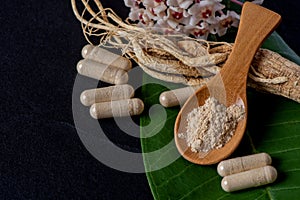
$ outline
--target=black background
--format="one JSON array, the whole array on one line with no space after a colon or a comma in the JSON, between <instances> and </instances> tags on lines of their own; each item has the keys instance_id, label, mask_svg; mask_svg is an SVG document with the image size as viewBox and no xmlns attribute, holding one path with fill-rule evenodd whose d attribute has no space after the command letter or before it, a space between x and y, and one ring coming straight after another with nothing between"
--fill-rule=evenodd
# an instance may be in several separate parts
<instances>
[{"instance_id":1,"label":"black background","mask_svg":"<svg viewBox=\"0 0 300 200\"><path fill-rule=\"evenodd\" d=\"M0 109L0 199L153 199L145 174L133 174L121 172L105 166L92 157L87 151L79 139L74 126L72 111L72 93L73 85L76 75L76 64L81 58L81 49L86 42L82 34L80 23L76 19L72 12L70 0L50 0L46 1L32 0L22 1L13 0L1 2L0 11L1 32L0 43ZM290 46L299 55L300 51L299 28L299 16L300 3L296 1L279 1L265 0L264 5L282 15L283 21L277 31ZM123 137L119 140L120 134L118 129L107 123L107 129L111 134L111 139L126 149L139 152L140 146L138 139ZM103 1L105 5L113 8L120 16L125 17L129 10L125 8L122 0L114 1Z\"/></svg>"}]
</instances>

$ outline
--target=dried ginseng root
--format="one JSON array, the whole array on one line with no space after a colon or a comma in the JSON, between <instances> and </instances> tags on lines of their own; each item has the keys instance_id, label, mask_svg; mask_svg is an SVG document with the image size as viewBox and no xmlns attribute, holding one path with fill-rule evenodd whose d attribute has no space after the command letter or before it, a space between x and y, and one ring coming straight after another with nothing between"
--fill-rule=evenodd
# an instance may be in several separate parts
<instances>
[{"instance_id":1,"label":"dried ginseng root","mask_svg":"<svg viewBox=\"0 0 300 200\"><path fill-rule=\"evenodd\" d=\"M260 91L267 92L278 95L286 97L300 103L300 66L279 55L279 54L266 49L260 49L256 55L252 63L253 66L252 71L256 71L249 74L255 74L248 82L248 86L256 89Z\"/></svg>"},{"instance_id":2,"label":"dried ginseng root","mask_svg":"<svg viewBox=\"0 0 300 200\"><path fill-rule=\"evenodd\" d=\"M138 65L143 69L143 71L146 73L155 78L168 82L184 84L189 85L198 85L202 86L203 85L210 79L209 77L205 78L196 78L194 77L181 75L168 73L164 73L148 68L148 67L141 64ZM210 77L212 77L211 75Z\"/></svg>"},{"instance_id":3,"label":"dried ginseng root","mask_svg":"<svg viewBox=\"0 0 300 200\"><path fill-rule=\"evenodd\" d=\"M88 37L98 37L99 41L98 46L109 46L115 48L121 49L124 55L135 60L146 73L158 79L170 82L186 84L187 85L201 85L218 73L227 59L232 49L232 45L224 42L210 42L192 38L182 35L166 35L157 34L128 22L124 22L116 15L112 9L103 7L100 1L96 1L97 12L96 13L86 0L81 1L85 8L80 14L77 8L76 0L71 0L72 8L77 19L82 23L83 31L87 40L90 41ZM300 103L300 85L299 81L300 73L300 67L296 64L271 51L261 49L254 58L249 75L248 85L258 90L283 96L296 101ZM84 18L89 15L88 19Z\"/></svg>"},{"instance_id":4,"label":"dried ginseng root","mask_svg":"<svg viewBox=\"0 0 300 200\"><path fill-rule=\"evenodd\" d=\"M300 103L300 66L293 62L283 57L277 53L270 50L260 48L253 60L251 69L249 73L248 86L253 88L259 91L266 92L282 96L293 100ZM222 52L230 52L230 51L227 45L223 45L211 49L211 52L217 51ZM222 66L222 62L217 69L216 71L220 70ZM187 80L186 85L195 85L189 82ZM206 80L210 80L209 76ZM187 79L190 77L184 77Z\"/></svg>"},{"instance_id":5,"label":"dried ginseng root","mask_svg":"<svg viewBox=\"0 0 300 200\"><path fill-rule=\"evenodd\" d=\"M146 49L141 47L136 41L132 41L132 42L134 49L135 54L135 58L134 58L136 62L148 68L159 72L166 73L181 75L189 76L198 77L200 76L205 77L213 75L212 73L202 68L191 67L183 63L171 54L170 53L163 50L151 48Z\"/></svg>"}]
</instances>

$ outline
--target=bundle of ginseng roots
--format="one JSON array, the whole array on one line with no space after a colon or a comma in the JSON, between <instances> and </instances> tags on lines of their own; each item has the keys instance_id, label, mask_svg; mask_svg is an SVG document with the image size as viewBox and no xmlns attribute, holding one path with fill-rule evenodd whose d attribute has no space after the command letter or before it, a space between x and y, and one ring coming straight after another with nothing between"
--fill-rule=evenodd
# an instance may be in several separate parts
<instances>
[{"instance_id":1,"label":"bundle of ginseng roots","mask_svg":"<svg viewBox=\"0 0 300 200\"><path fill-rule=\"evenodd\" d=\"M153 77L167 82L180 83L187 85L203 85L221 70L229 55L232 49L232 44L221 42L213 42L192 38L185 35L163 35L124 21L115 14L112 9L108 8L104 9L100 1L96 0L91 1L81 0L84 7L83 12L80 14L77 8L76 0L71 0L73 10L78 20L81 22L84 34L88 42L91 36L99 38L97 45L121 49L124 56L132 59L148 74ZM275 52L263 48L259 49L254 58L249 73L248 86L257 90L283 96L300 103L300 67L294 63Z\"/></svg>"}]
</instances>

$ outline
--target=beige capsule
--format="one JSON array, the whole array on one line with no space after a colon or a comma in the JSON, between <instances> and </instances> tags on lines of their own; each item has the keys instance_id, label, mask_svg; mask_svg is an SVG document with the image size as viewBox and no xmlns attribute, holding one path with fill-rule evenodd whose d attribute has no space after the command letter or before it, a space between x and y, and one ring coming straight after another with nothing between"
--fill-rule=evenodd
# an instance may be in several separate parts
<instances>
[{"instance_id":1,"label":"beige capsule","mask_svg":"<svg viewBox=\"0 0 300 200\"><path fill-rule=\"evenodd\" d=\"M221 186L225 192L231 192L240 190L253 187L256 187L272 183L276 180L277 176L277 171L274 167L270 166L265 166L263 167L254 169L239 173L234 174L227 176L224 177L221 182Z\"/></svg>"},{"instance_id":2,"label":"beige capsule","mask_svg":"<svg viewBox=\"0 0 300 200\"><path fill-rule=\"evenodd\" d=\"M84 59L80 61L79 61L77 65L77 70L79 74L105 82L113 84L124 84L128 82L128 73L124 70L101 63L95 61L90 59Z\"/></svg>"},{"instance_id":3,"label":"beige capsule","mask_svg":"<svg viewBox=\"0 0 300 200\"><path fill-rule=\"evenodd\" d=\"M111 52L103 48L95 46L89 44L85 46L84 46L82 50L82 57L85 58L97 61L104 64L122 69L126 71L130 70L132 68L132 64L130 60L124 57Z\"/></svg>"},{"instance_id":4,"label":"beige capsule","mask_svg":"<svg viewBox=\"0 0 300 200\"><path fill-rule=\"evenodd\" d=\"M83 91L80 96L81 103L86 106L90 106L95 103L105 102L117 100L126 99L132 98L134 95L134 89L131 85L125 84L121 85L118 85L100 88L87 90Z\"/></svg>"},{"instance_id":5,"label":"beige capsule","mask_svg":"<svg viewBox=\"0 0 300 200\"><path fill-rule=\"evenodd\" d=\"M266 153L259 153L257 154L256 154L240 157L235 158L222 161L218 164L217 169L218 174L223 177L228 175L237 173L245 171L256 168L262 167L267 165L271 165L272 161L271 157Z\"/></svg>"},{"instance_id":6,"label":"beige capsule","mask_svg":"<svg viewBox=\"0 0 300 200\"><path fill-rule=\"evenodd\" d=\"M115 101L98 103L93 104L90 109L90 114L93 118L98 119L116 117L123 117L127 116L138 115L142 113L144 109L144 105L143 101L137 98L120 100Z\"/></svg>"},{"instance_id":7,"label":"beige capsule","mask_svg":"<svg viewBox=\"0 0 300 200\"><path fill-rule=\"evenodd\" d=\"M160 104L164 106L165 107L172 107L177 106L186 102L187 99L193 94L194 94L197 89L201 87L200 86L196 86L194 87L186 87L172 90L161 93L159 98Z\"/></svg>"}]
</instances>

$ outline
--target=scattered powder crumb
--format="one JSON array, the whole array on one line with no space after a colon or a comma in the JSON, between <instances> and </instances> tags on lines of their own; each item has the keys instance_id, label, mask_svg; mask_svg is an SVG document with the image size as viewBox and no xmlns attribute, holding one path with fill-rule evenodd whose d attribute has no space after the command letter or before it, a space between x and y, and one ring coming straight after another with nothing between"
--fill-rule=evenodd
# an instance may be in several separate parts
<instances>
[{"instance_id":1,"label":"scattered powder crumb","mask_svg":"<svg viewBox=\"0 0 300 200\"><path fill-rule=\"evenodd\" d=\"M235 104L228 107L224 105L219 103L217 99L211 97L206 100L204 105L194 109L188 114L187 119L187 134L179 133L178 136L180 138L185 139L188 145L193 152L208 152L213 149L218 149L224 146L232 137L235 131L237 125L240 120L243 119L245 112L243 106Z\"/></svg>"}]
</instances>

